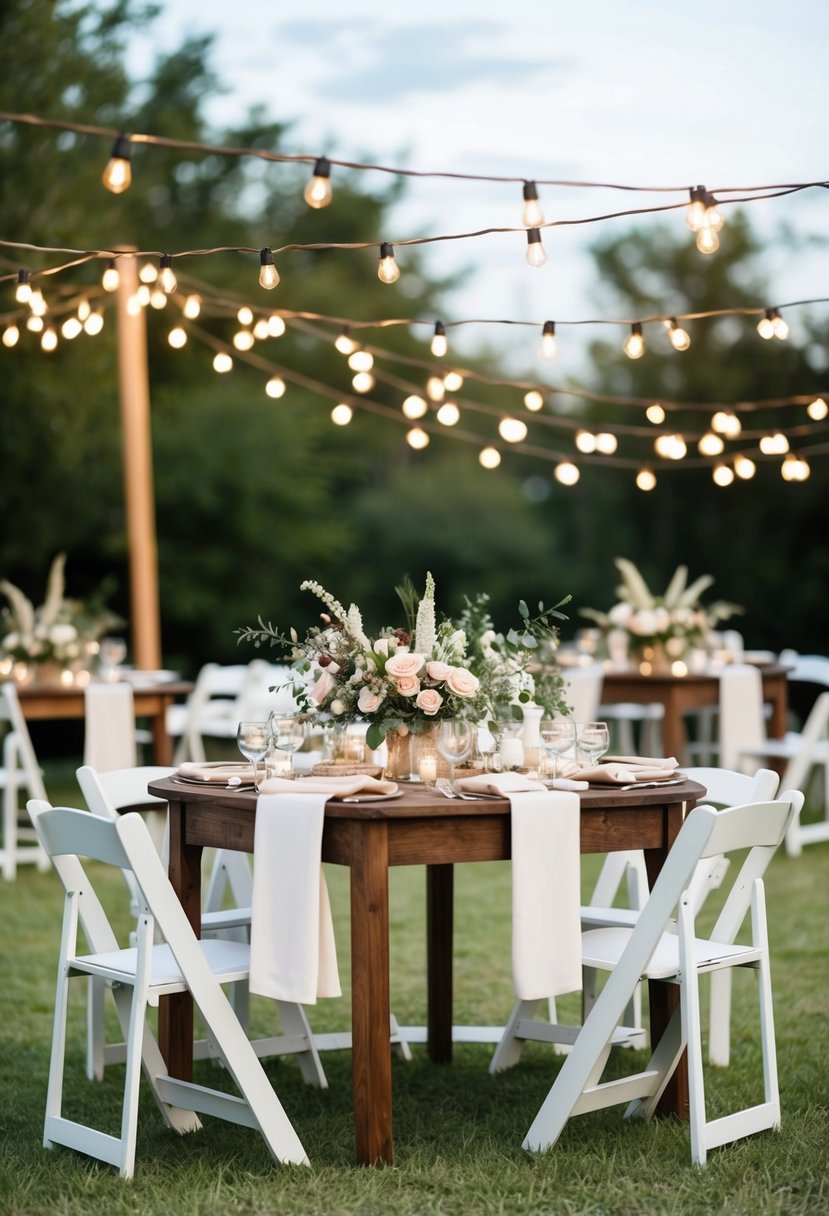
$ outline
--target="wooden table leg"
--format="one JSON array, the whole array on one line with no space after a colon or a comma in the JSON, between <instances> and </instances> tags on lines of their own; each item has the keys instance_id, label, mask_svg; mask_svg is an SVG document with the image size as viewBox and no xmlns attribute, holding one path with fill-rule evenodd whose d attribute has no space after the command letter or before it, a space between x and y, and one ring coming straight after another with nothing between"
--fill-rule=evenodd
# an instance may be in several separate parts
<instances>
[{"instance_id":1,"label":"wooden table leg","mask_svg":"<svg viewBox=\"0 0 829 1216\"><path fill-rule=\"evenodd\" d=\"M664 715L662 725L663 749L663 755L676 757L680 763L686 763L686 733L682 710L668 689L664 705Z\"/></svg>"},{"instance_id":2,"label":"wooden table leg","mask_svg":"<svg viewBox=\"0 0 829 1216\"><path fill-rule=\"evenodd\" d=\"M656 981L648 981L652 1049L660 1039L680 1001L680 991L678 985ZM684 1050L656 1108L657 1113L663 1115L674 1115L688 1121L690 1112L687 1055ZM678 833L684 819L684 806L680 804L666 809L666 844L662 850L644 850L649 886L652 890L670 848Z\"/></svg>"},{"instance_id":3,"label":"wooden table leg","mask_svg":"<svg viewBox=\"0 0 829 1216\"><path fill-rule=\"evenodd\" d=\"M201 921L201 871L202 847L185 845L185 817L183 805L172 800L169 804L169 877L196 935L200 935ZM192 1080L193 1034L194 1030L193 1001L189 993L181 993L159 998L158 1027L159 1046L171 1076L186 1080Z\"/></svg>"},{"instance_id":4,"label":"wooden table leg","mask_svg":"<svg viewBox=\"0 0 829 1216\"><path fill-rule=\"evenodd\" d=\"M428 988L427 1041L429 1058L436 1064L451 1063L452 1055L453 939L453 890L454 868L451 864L427 865L427 978Z\"/></svg>"},{"instance_id":5,"label":"wooden table leg","mask_svg":"<svg viewBox=\"0 0 829 1216\"><path fill-rule=\"evenodd\" d=\"M393 1164L389 972L388 853L388 827L384 821L363 821L352 824L353 846L351 856L352 1044L353 1094L356 1154L359 1164Z\"/></svg>"},{"instance_id":6,"label":"wooden table leg","mask_svg":"<svg viewBox=\"0 0 829 1216\"><path fill-rule=\"evenodd\" d=\"M173 750L172 741L167 731L166 720L166 714L167 702L165 701L160 712L151 719L151 729L153 744L153 763L160 766L171 767L172 763Z\"/></svg>"}]
</instances>

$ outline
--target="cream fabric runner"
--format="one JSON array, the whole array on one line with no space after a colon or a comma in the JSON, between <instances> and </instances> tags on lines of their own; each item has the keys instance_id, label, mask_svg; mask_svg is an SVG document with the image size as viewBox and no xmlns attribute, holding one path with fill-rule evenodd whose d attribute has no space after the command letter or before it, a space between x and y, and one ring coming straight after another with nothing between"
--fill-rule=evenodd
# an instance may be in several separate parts
<instances>
[{"instance_id":1,"label":"cream fabric runner","mask_svg":"<svg viewBox=\"0 0 829 1216\"><path fill-rule=\"evenodd\" d=\"M457 781L458 788L471 792L500 793L511 801L512 894L512 954L514 987L519 1000L532 1000L580 990L582 984L580 906L580 806L578 793L548 790L542 783L515 773L487 774Z\"/></svg>"},{"instance_id":2,"label":"cream fabric runner","mask_svg":"<svg viewBox=\"0 0 829 1216\"><path fill-rule=\"evenodd\" d=\"M84 764L94 767L100 773L136 767L137 759L134 701L132 687L126 683L93 683L87 685L85 689L85 713Z\"/></svg>"}]
</instances>

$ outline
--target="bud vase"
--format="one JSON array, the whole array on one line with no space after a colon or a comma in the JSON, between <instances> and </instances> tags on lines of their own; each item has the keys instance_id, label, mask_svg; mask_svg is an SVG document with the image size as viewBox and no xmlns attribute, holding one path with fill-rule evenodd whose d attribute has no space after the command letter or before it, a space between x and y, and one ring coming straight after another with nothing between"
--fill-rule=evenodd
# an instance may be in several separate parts
<instances>
[{"instance_id":1,"label":"bud vase","mask_svg":"<svg viewBox=\"0 0 829 1216\"><path fill-rule=\"evenodd\" d=\"M521 738L523 747L523 764L527 769L537 770L541 751L540 723L544 713L544 707L533 703L521 704L523 719L523 725Z\"/></svg>"}]
</instances>

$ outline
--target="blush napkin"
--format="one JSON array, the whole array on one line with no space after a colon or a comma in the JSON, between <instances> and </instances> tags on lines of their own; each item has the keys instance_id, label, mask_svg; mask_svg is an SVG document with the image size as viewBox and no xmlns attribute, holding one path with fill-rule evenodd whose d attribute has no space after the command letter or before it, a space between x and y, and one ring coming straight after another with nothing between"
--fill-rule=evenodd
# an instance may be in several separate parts
<instances>
[{"instance_id":1,"label":"blush napkin","mask_svg":"<svg viewBox=\"0 0 829 1216\"><path fill-rule=\"evenodd\" d=\"M251 962L249 986L251 993L303 1004L315 1004L318 998L341 996L334 932L326 882L320 859L325 805L330 797L369 793L394 793L397 785L361 775L342 778L270 779L263 782L258 798L255 829L251 932Z\"/></svg>"},{"instance_id":2,"label":"blush napkin","mask_svg":"<svg viewBox=\"0 0 829 1216\"><path fill-rule=\"evenodd\" d=\"M512 895L512 943L513 977L516 995L523 1000L541 999L579 990L582 986L580 904L580 804L577 792L550 791L540 782L516 773L486 774L457 781L458 788L468 792L500 793L511 801Z\"/></svg>"},{"instance_id":3,"label":"blush napkin","mask_svg":"<svg viewBox=\"0 0 829 1216\"><path fill-rule=\"evenodd\" d=\"M574 762L566 763L564 770L566 776L577 777L594 785L632 785L638 782L647 782L668 780L678 776L678 761L673 757L661 758L613 756L605 758L600 764L589 767L580 767Z\"/></svg>"}]
</instances>

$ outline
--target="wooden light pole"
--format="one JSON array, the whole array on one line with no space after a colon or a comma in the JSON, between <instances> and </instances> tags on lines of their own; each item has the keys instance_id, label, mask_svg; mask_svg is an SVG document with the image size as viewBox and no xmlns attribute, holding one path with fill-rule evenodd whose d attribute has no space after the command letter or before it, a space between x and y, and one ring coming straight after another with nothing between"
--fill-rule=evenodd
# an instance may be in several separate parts
<instances>
[{"instance_id":1,"label":"wooden light pole","mask_svg":"<svg viewBox=\"0 0 829 1216\"><path fill-rule=\"evenodd\" d=\"M157 546L156 540L146 328L143 308L130 313L128 302L139 286L137 261L135 257L118 257L119 283L116 299L117 311L119 390L121 412L125 506L129 556L132 650L134 667L149 670L161 668L160 619Z\"/></svg>"}]
</instances>

